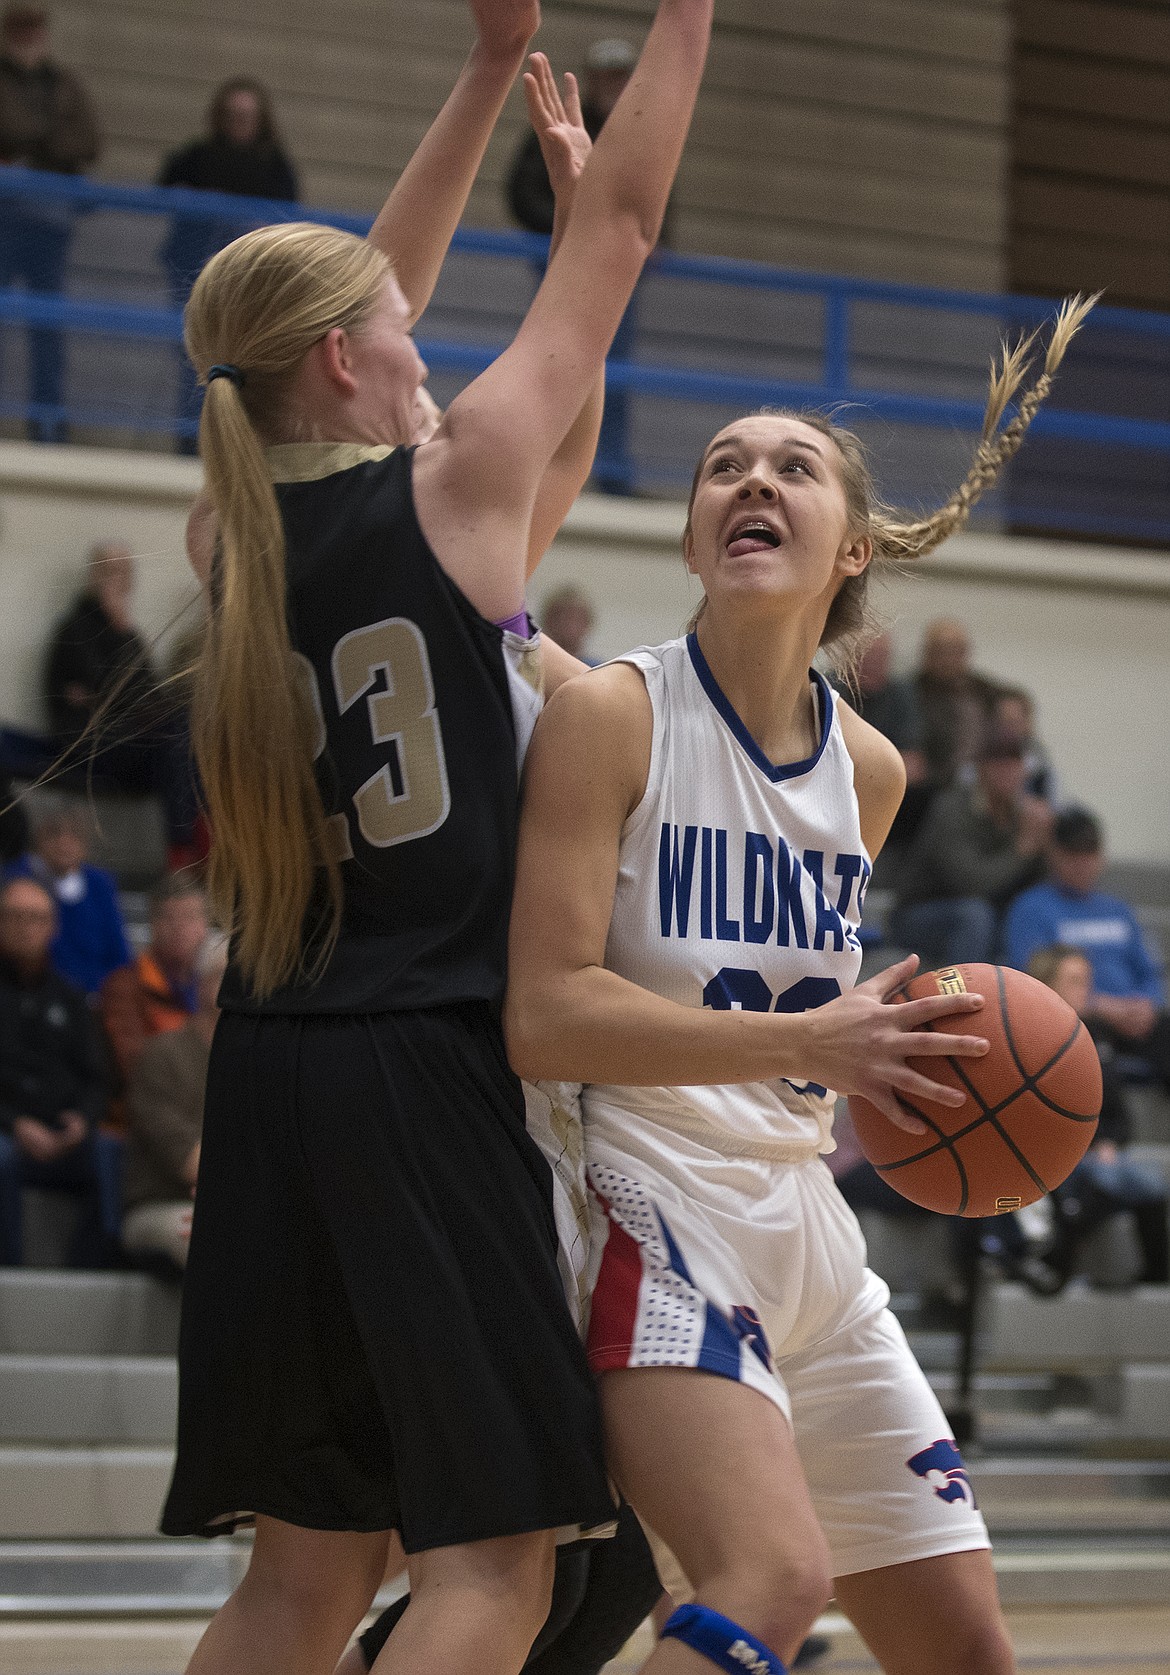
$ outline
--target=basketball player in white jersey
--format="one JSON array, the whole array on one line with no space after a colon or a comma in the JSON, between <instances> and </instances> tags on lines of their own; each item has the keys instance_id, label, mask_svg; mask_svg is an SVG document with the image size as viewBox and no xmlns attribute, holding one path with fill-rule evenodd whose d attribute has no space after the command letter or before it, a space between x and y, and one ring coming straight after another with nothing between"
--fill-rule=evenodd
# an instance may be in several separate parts
<instances>
[{"instance_id":1,"label":"basketball player in white jersey","mask_svg":"<svg viewBox=\"0 0 1170 1675\"><path fill-rule=\"evenodd\" d=\"M948 1426L865 1259L864 1240L825 1167L835 1090L865 1095L905 1128L924 1130L898 1103L898 1092L956 1105L962 1098L909 1067L908 1058L985 1052L978 1034L921 1033L918 1026L949 1013L978 1030L978 997L882 1004L915 968L911 959L855 989L864 887L903 793L901 758L810 669L818 648L848 654L866 631L864 592L871 562L918 556L946 538L1017 446L1085 309L1063 310L1041 376L1003 429L999 421L1026 368L1017 350L993 378L984 439L966 483L933 518L903 521L876 502L858 439L817 415L755 414L717 434L697 468L685 538L685 559L707 592L692 634L572 680L550 700L528 756L505 1022L513 1064L522 1075L585 1081L585 1147L598 1217L589 1356L601 1383L611 1468L622 1490L683 1570L693 1599L673 1614L646 1669L654 1675L698 1675L703 1668L781 1672L832 1592L890 1675L1009 1675L1013 1665L981 1516Z\"/></svg>"}]
</instances>

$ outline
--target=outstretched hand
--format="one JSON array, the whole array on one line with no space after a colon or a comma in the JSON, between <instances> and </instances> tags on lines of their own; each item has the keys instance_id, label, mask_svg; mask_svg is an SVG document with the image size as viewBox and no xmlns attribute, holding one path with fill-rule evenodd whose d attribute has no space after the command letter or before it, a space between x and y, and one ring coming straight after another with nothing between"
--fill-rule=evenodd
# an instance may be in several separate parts
<instances>
[{"instance_id":1,"label":"outstretched hand","mask_svg":"<svg viewBox=\"0 0 1170 1675\"><path fill-rule=\"evenodd\" d=\"M497 55L516 54L523 49L539 29L541 18L539 0L469 0L480 43L488 53Z\"/></svg>"},{"instance_id":2,"label":"outstretched hand","mask_svg":"<svg viewBox=\"0 0 1170 1675\"><path fill-rule=\"evenodd\" d=\"M983 997L971 993L938 995L897 1003L891 997L914 976L919 960L911 955L837 999L804 1015L813 1037L811 1076L842 1094L863 1096L901 1129L914 1134L926 1133L926 1125L900 1104L898 1094L958 1109L967 1097L962 1091L932 1080L909 1065L910 1058L983 1056L990 1046L984 1037L943 1033L924 1027L937 1018L974 1013L983 1005Z\"/></svg>"},{"instance_id":3,"label":"outstretched hand","mask_svg":"<svg viewBox=\"0 0 1170 1675\"><path fill-rule=\"evenodd\" d=\"M537 51L529 56L530 69L524 74L524 88L531 122L537 137L555 197L563 204L574 188L592 149L592 141L584 123L577 79L571 72L564 75L563 97L546 55Z\"/></svg>"}]
</instances>

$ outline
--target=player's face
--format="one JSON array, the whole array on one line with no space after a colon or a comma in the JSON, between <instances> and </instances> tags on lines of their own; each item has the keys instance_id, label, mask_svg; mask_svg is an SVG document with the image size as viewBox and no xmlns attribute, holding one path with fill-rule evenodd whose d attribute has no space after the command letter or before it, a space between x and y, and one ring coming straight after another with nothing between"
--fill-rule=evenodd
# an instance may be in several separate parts
<instances>
[{"instance_id":1,"label":"player's face","mask_svg":"<svg viewBox=\"0 0 1170 1675\"><path fill-rule=\"evenodd\" d=\"M397 446L414 438L417 420L416 397L428 373L409 332L410 310L396 279L389 278L380 301L363 329L350 340L353 368L359 384L361 409L371 440Z\"/></svg>"},{"instance_id":2,"label":"player's face","mask_svg":"<svg viewBox=\"0 0 1170 1675\"><path fill-rule=\"evenodd\" d=\"M712 604L724 598L760 608L779 602L826 613L844 578L866 568L870 546L852 535L837 449L830 438L802 421L782 416L758 415L738 421L718 434L704 456L693 503L686 552L688 567L699 577Z\"/></svg>"}]
</instances>

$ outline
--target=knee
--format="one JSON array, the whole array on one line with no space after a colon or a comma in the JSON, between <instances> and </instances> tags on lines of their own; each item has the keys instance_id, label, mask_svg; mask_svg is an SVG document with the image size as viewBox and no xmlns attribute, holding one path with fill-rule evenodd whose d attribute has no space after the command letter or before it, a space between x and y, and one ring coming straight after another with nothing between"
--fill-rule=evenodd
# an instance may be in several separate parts
<instances>
[{"instance_id":1,"label":"knee","mask_svg":"<svg viewBox=\"0 0 1170 1675\"><path fill-rule=\"evenodd\" d=\"M1011 1641L1003 1617L998 1612L989 1618L975 1618L955 1624L953 1634L948 1630L947 1662L946 1670L954 1675L1014 1675L1016 1665Z\"/></svg>"},{"instance_id":2,"label":"knee","mask_svg":"<svg viewBox=\"0 0 1170 1675\"><path fill-rule=\"evenodd\" d=\"M260 1522L242 1590L256 1598L271 1604L287 1619L315 1623L339 1621L347 1632L365 1615L383 1579L386 1560L386 1538L301 1530L274 1540L266 1537Z\"/></svg>"},{"instance_id":3,"label":"knee","mask_svg":"<svg viewBox=\"0 0 1170 1675\"><path fill-rule=\"evenodd\" d=\"M711 1604L752 1633L781 1657L790 1657L834 1593L831 1566L827 1548L822 1541L810 1543L798 1553L782 1546L776 1551L759 1550L748 1567L741 1567L722 1584L718 1581L698 1590L698 1598Z\"/></svg>"},{"instance_id":4,"label":"knee","mask_svg":"<svg viewBox=\"0 0 1170 1675\"><path fill-rule=\"evenodd\" d=\"M497 1600L505 1620L516 1625L518 1639L526 1650L532 1646L546 1622L552 1605L555 1573L555 1543L550 1533L542 1532L531 1537L517 1538L507 1544L514 1550L505 1555L498 1582Z\"/></svg>"}]
</instances>

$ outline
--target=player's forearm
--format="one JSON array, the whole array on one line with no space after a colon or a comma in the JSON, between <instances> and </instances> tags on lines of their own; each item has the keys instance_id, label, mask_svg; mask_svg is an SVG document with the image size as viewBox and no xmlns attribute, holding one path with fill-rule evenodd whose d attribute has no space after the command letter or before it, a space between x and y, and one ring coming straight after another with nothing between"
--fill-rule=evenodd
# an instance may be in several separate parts
<instances>
[{"instance_id":1,"label":"player's forearm","mask_svg":"<svg viewBox=\"0 0 1170 1675\"><path fill-rule=\"evenodd\" d=\"M689 127L704 67L710 35L713 0L661 0L637 68L601 132L578 185L572 228L591 239L594 222L608 224L617 215L635 219L648 256L656 245Z\"/></svg>"},{"instance_id":2,"label":"player's forearm","mask_svg":"<svg viewBox=\"0 0 1170 1675\"><path fill-rule=\"evenodd\" d=\"M511 982L505 1006L505 1030L512 1067L524 1078L621 1084L635 1086L716 1085L807 1077L807 1028L803 1016L692 1008L666 999L600 967L591 967L535 984Z\"/></svg>"},{"instance_id":3,"label":"player's forearm","mask_svg":"<svg viewBox=\"0 0 1170 1675\"><path fill-rule=\"evenodd\" d=\"M480 42L474 47L451 94L403 172L371 229L370 239L393 263L399 284L411 307L412 321L422 313L430 299L453 235L463 214L491 135L522 62L527 42L521 41L512 48L490 51Z\"/></svg>"}]
</instances>

